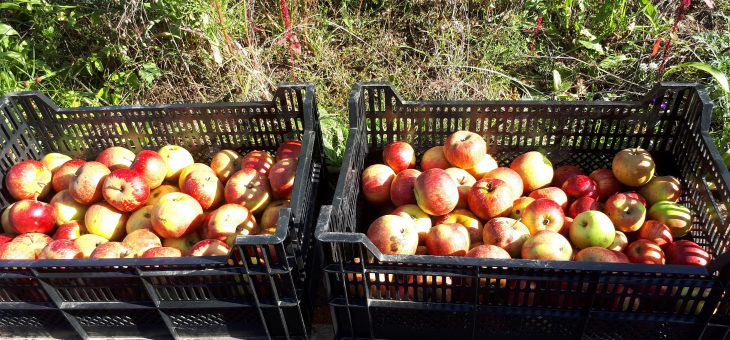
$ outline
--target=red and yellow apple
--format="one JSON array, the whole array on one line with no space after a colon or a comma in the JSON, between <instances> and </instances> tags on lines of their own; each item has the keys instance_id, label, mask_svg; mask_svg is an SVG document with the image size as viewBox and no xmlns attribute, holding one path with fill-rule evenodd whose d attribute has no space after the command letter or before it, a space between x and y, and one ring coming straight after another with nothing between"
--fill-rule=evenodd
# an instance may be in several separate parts
<instances>
[{"instance_id":1,"label":"red and yellow apple","mask_svg":"<svg viewBox=\"0 0 730 340\"><path fill-rule=\"evenodd\" d=\"M237 204L225 204L214 211L210 217L207 227L208 227L208 238L215 239L224 238L232 234L244 235L255 234L257 225L250 223L251 214L247 208Z\"/></svg>"},{"instance_id":2,"label":"red and yellow apple","mask_svg":"<svg viewBox=\"0 0 730 340\"><path fill-rule=\"evenodd\" d=\"M465 227L469 234L471 242L478 242L482 240L482 234L483 226L480 220L473 213L466 209L456 209L453 211L434 220L433 224L435 225L442 224L457 223Z\"/></svg>"},{"instance_id":3,"label":"red and yellow apple","mask_svg":"<svg viewBox=\"0 0 730 340\"><path fill-rule=\"evenodd\" d=\"M429 149L424 153L421 159L421 170L424 171L435 168L442 169L446 169L452 166L445 157L444 152L444 146L437 146Z\"/></svg>"},{"instance_id":4,"label":"red and yellow apple","mask_svg":"<svg viewBox=\"0 0 730 340\"><path fill-rule=\"evenodd\" d=\"M106 166L109 170L113 171L121 169L129 169L133 162L135 158L135 154L131 151L123 147L115 146L106 149L101 152L94 161L101 163Z\"/></svg>"},{"instance_id":5,"label":"red and yellow apple","mask_svg":"<svg viewBox=\"0 0 730 340\"><path fill-rule=\"evenodd\" d=\"M460 168L453 167L445 170L456 182L458 186L459 194L459 200L456 207L459 208L468 208L468 196L470 191L476 180L469 172Z\"/></svg>"},{"instance_id":6,"label":"red and yellow apple","mask_svg":"<svg viewBox=\"0 0 730 340\"><path fill-rule=\"evenodd\" d=\"M519 174L522 180L524 187L524 192L519 194L527 193L548 186L552 182L553 176L553 169L552 164L546 156L537 151L530 151L515 158L511 163L510 168Z\"/></svg>"},{"instance_id":7,"label":"red and yellow apple","mask_svg":"<svg viewBox=\"0 0 730 340\"><path fill-rule=\"evenodd\" d=\"M286 158L275 163L268 173L268 179L270 184L272 195L277 199L291 199L292 189L293 191L298 159L294 158Z\"/></svg>"},{"instance_id":8,"label":"red and yellow apple","mask_svg":"<svg viewBox=\"0 0 730 340\"><path fill-rule=\"evenodd\" d=\"M0 244L0 260L31 260L36 259L36 252L27 246L26 245L14 242L7 242L9 243Z\"/></svg>"},{"instance_id":9,"label":"red and yellow apple","mask_svg":"<svg viewBox=\"0 0 730 340\"><path fill-rule=\"evenodd\" d=\"M182 192L189 195L198 201L204 210L216 208L223 200L223 193L224 189L223 184L215 174L207 170L198 169L193 171L185 176L185 180L181 188Z\"/></svg>"},{"instance_id":10,"label":"red and yellow apple","mask_svg":"<svg viewBox=\"0 0 730 340\"><path fill-rule=\"evenodd\" d=\"M417 178L414 188L414 192L418 206L426 213L433 216L439 216L444 215L454 210L459 200L459 192L456 181L444 170L440 169L431 169L422 173Z\"/></svg>"},{"instance_id":11,"label":"red and yellow apple","mask_svg":"<svg viewBox=\"0 0 730 340\"><path fill-rule=\"evenodd\" d=\"M125 233L125 226L128 216L123 212L118 210L104 201L93 205L88 208L84 219L86 227L89 233L100 236L108 240L115 241L120 241Z\"/></svg>"},{"instance_id":12,"label":"red and yellow apple","mask_svg":"<svg viewBox=\"0 0 730 340\"><path fill-rule=\"evenodd\" d=\"M532 191L528 196L535 199L545 198L550 199L559 204L564 211L568 206L568 197L565 192L561 189L556 187L546 187Z\"/></svg>"},{"instance_id":13,"label":"red and yellow apple","mask_svg":"<svg viewBox=\"0 0 730 340\"><path fill-rule=\"evenodd\" d=\"M17 236L10 242L22 244L30 249L34 252L34 257L38 257L43 249L50 243L54 240L51 237L45 234L32 232L33 233L25 233Z\"/></svg>"},{"instance_id":14,"label":"red and yellow apple","mask_svg":"<svg viewBox=\"0 0 730 340\"><path fill-rule=\"evenodd\" d=\"M540 230L526 240L521 250L522 259L549 260L569 261L571 258L573 250L569 241L562 234L549 230Z\"/></svg>"},{"instance_id":15,"label":"red and yellow apple","mask_svg":"<svg viewBox=\"0 0 730 340\"><path fill-rule=\"evenodd\" d=\"M521 222L511 218L501 217L490 219L484 226L482 236L483 243L486 245L494 245L506 250L512 258L518 258L524 243L530 236L530 229Z\"/></svg>"},{"instance_id":16,"label":"red and yellow apple","mask_svg":"<svg viewBox=\"0 0 730 340\"><path fill-rule=\"evenodd\" d=\"M418 235L418 245L425 245L426 237L432 225L432 221L429 215L424 212L416 204L407 204L409 205L404 205L397 208L392 212L393 215L397 215L405 218L409 218L413 223L415 231Z\"/></svg>"},{"instance_id":17,"label":"red and yellow apple","mask_svg":"<svg viewBox=\"0 0 730 340\"><path fill-rule=\"evenodd\" d=\"M150 258L171 257L182 257L182 252L178 249L170 247L154 247L156 248L151 248L145 251L140 257L143 258Z\"/></svg>"},{"instance_id":18,"label":"red and yellow apple","mask_svg":"<svg viewBox=\"0 0 730 340\"><path fill-rule=\"evenodd\" d=\"M230 247L224 242L219 240L211 239L208 239L200 241L191 247L189 254L189 256L223 256L228 254Z\"/></svg>"},{"instance_id":19,"label":"red and yellow apple","mask_svg":"<svg viewBox=\"0 0 730 340\"><path fill-rule=\"evenodd\" d=\"M574 218L579 214L585 211L600 210L601 206L597 198L592 197L588 196L584 196L576 199L570 206L567 211L567 216Z\"/></svg>"},{"instance_id":20,"label":"red and yellow apple","mask_svg":"<svg viewBox=\"0 0 730 340\"><path fill-rule=\"evenodd\" d=\"M162 196L169 193L176 192L181 192L176 186L165 184L163 184L158 187L152 190L151 191L146 203L147 206L152 206L156 204Z\"/></svg>"},{"instance_id":21,"label":"red and yellow apple","mask_svg":"<svg viewBox=\"0 0 730 340\"><path fill-rule=\"evenodd\" d=\"M68 190L63 190L54 195L49 204L53 207L56 225L62 225L74 221L83 221L87 208L86 206L75 201Z\"/></svg>"},{"instance_id":22,"label":"red and yellow apple","mask_svg":"<svg viewBox=\"0 0 730 340\"><path fill-rule=\"evenodd\" d=\"M499 167L495 159L490 155L486 154L479 163L472 168L466 170L470 173L470 174L476 178L480 179L487 173Z\"/></svg>"},{"instance_id":23,"label":"red and yellow apple","mask_svg":"<svg viewBox=\"0 0 730 340\"><path fill-rule=\"evenodd\" d=\"M151 221L153 206L145 205L132 213L127 220L125 225L125 229L127 234L131 233L136 230L143 229L152 229L152 223Z\"/></svg>"},{"instance_id":24,"label":"red and yellow apple","mask_svg":"<svg viewBox=\"0 0 730 340\"><path fill-rule=\"evenodd\" d=\"M405 169L397 174L394 178L390 186L390 199L395 206L400 206L410 204L416 204L414 189L416 178L422 173L415 169Z\"/></svg>"},{"instance_id":25,"label":"red and yellow apple","mask_svg":"<svg viewBox=\"0 0 730 340\"><path fill-rule=\"evenodd\" d=\"M553 200L542 198L534 201L523 210L521 222L525 224L529 229L531 234L535 235L538 231L547 230L559 232L563 226L564 222L564 214L562 208L555 202Z\"/></svg>"},{"instance_id":26,"label":"red and yellow apple","mask_svg":"<svg viewBox=\"0 0 730 340\"><path fill-rule=\"evenodd\" d=\"M596 246L592 246L581 250L575 255L575 261L588 262L597 262L620 263L625 263L629 261L622 253L614 251L601 247Z\"/></svg>"},{"instance_id":27,"label":"red and yellow apple","mask_svg":"<svg viewBox=\"0 0 730 340\"><path fill-rule=\"evenodd\" d=\"M163 247L169 247L174 248L180 250L183 255L187 256L192 246L199 242L201 239L197 233L191 233L178 238L166 238L162 240Z\"/></svg>"},{"instance_id":28,"label":"red and yellow apple","mask_svg":"<svg viewBox=\"0 0 730 340\"><path fill-rule=\"evenodd\" d=\"M151 230L147 229L139 229L125 236L122 242L123 244L131 249L135 257L140 257L147 250L151 248L157 247L161 247L162 243L159 237L152 232Z\"/></svg>"},{"instance_id":29,"label":"red and yellow apple","mask_svg":"<svg viewBox=\"0 0 730 340\"><path fill-rule=\"evenodd\" d=\"M509 215L509 217L518 220L522 219L522 214L525 208L530 204L536 200L531 197L526 197L524 196L519 198L513 202L513 206Z\"/></svg>"},{"instance_id":30,"label":"red and yellow apple","mask_svg":"<svg viewBox=\"0 0 730 340\"><path fill-rule=\"evenodd\" d=\"M519 174L515 171L509 168L505 167L499 167L485 174L482 179L486 178L490 178L497 179L504 181L510 188L512 193L513 201L517 199L522 196L524 188L523 182Z\"/></svg>"},{"instance_id":31,"label":"red and yellow apple","mask_svg":"<svg viewBox=\"0 0 730 340\"><path fill-rule=\"evenodd\" d=\"M162 185L167 175L167 166L166 162L160 154L152 150L141 150L136 156L130 167L130 169L137 172L146 182L150 189L154 189Z\"/></svg>"},{"instance_id":32,"label":"red and yellow apple","mask_svg":"<svg viewBox=\"0 0 730 340\"><path fill-rule=\"evenodd\" d=\"M361 185L363 194L367 202L376 205L383 205L388 203L391 201L390 192L393 181L396 175L394 171L388 166L381 164L374 164L364 169L361 179Z\"/></svg>"},{"instance_id":33,"label":"red and yellow apple","mask_svg":"<svg viewBox=\"0 0 730 340\"><path fill-rule=\"evenodd\" d=\"M49 153L42 157L40 161L47 169L54 173L65 163L73 159L69 156L64 154L58 153Z\"/></svg>"},{"instance_id":34,"label":"red and yellow apple","mask_svg":"<svg viewBox=\"0 0 730 340\"><path fill-rule=\"evenodd\" d=\"M630 148L619 151L614 157L612 163L612 171L617 180L625 185L633 187L639 187L649 182L654 175L655 168L655 164L649 152L640 148Z\"/></svg>"},{"instance_id":35,"label":"red and yellow apple","mask_svg":"<svg viewBox=\"0 0 730 340\"><path fill-rule=\"evenodd\" d=\"M131 212L144 205L149 197L150 189L145 179L140 174L133 170L127 169L119 169L112 172L108 175L104 181L102 189L102 194L106 202L118 210L125 212Z\"/></svg>"},{"instance_id":36,"label":"red and yellow apple","mask_svg":"<svg viewBox=\"0 0 730 340\"><path fill-rule=\"evenodd\" d=\"M655 264L665 264L665 255L660 246L650 240L642 239L638 239L627 246L625 252L628 258L632 263Z\"/></svg>"},{"instance_id":37,"label":"red and yellow apple","mask_svg":"<svg viewBox=\"0 0 730 340\"><path fill-rule=\"evenodd\" d=\"M259 225L262 230L273 228L276 229L278 224L279 214L280 209L290 207L290 201L286 200L281 200L272 202L268 205L262 214Z\"/></svg>"},{"instance_id":38,"label":"red and yellow apple","mask_svg":"<svg viewBox=\"0 0 730 340\"><path fill-rule=\"evenodd\" d=\"M257 214L265 209L271 198L269 181L265 174L260 173L252 168L244 168L233 175L226 184L224 188L224 196L226 203L233 203L242 205L251 211L252 214Z\"/></svg>"},{"instance_id":39,"label":"red and yellow apple","mask_svg":"<svg viewBox=\"0 0 730 340\"><path fill-rule=\"evenodd\" d=\"M153 207L151 220L152 224L152 230L161 237L166 238L178 238L189 233L193 232L200 226L203 219L203 210L199 203L192 197L183 193L169 193L162 197ZM89 227L87 222L87 228Z\"/></svg>"},{"instance_id":40,"label":"red and yellow apple","mask_svg":"<svg viewBox=\"0 0 730 340\"><path fill-rule=\"evenodd\" d=\"M10 225L9 213L11 209L14 205L16 203L11 203L10 205L3 210L2 215L0 215L0 223L2 227L4 233L13 235L17 235L17 231L13 228L11 224Z\"/></svg>"},{"instance_id":41,"label":"red and yellow apple","mask_svg":"<svg viewBox=\"0 0 730 340\"><path fill-rule=\"evenodd\" d=\"M133 250L128 247L121 242L107 242L98 245L88 256L90 258L134 258L135 254Z\"/></svg>"},{"instance_id":42,"label":"red and yellow apple","mask_svg":"<svg viewBox=\"0 0 730 340\"><path fill-rule=\"evenodd\" d=\"M302 142L298 140L289 140L281 143L278 147L275 154L275 160L278 161L284 159L290 158L294 159L298 159L301 151Z\"/></svg>"},{"instance_id":43,"label":"red and yellow apple","mask_svg":"<svg viewBox=\"0 0 730 340\"><path fill-rule=\"evenodd\" d=\"M11 196L17 200L32 200L45 197L51 189L52 172L39 161L33 160L25 160L13 165L5 175L5 186Z\"/></svg>"},{"instance_id":44,"label":"red and yellow apple","mask_svg":"<svg viewBox=\"0 0 730 340\"><path fill-rule=\"evenodd\" d=\"M59 225L53 235L53 240L63 239L74 240L78 238L82 235L87 233L83 220L76 220L60 225Z\"/></svg>"},{"instance_id":45,"label":"red and yellow apple","mask_svg":"<svg viewBox=\"0 0 730 340\"><path fill-rule=\"evenodd\" d=\"M590 173L589 177L596 182L598 193L598 197L600 200L604 200L614 194L619 192L621 190L622 186L621 182L618 181L614 175L612 169L602 168L601 169L597 169Z\"/></svg>"},{"instance_id":46,"label":"red and yellow apple","mask_svg":"<svg viewBox=\"0 0 730 340\"><path fill-rule=\"evenodd\" d=\"M51 185L54 191L59 192L68 189L69 186L79 168L84 165L86 161L77 159L73 159L66 162L53 172Z\"/></svg>"},{"instance_id":47,"label":"red and yellow apple","mask_svg":"<svg viewBox=\"0 0 730 340\"><path fill-rule=\"evenodd\" d=\"M162 157L165 162L167 172L165 178L167 181L178 181L181 171L186 167L194 163L194 160L192 154L184 148L176 145L166 145L158 150L158 154Z\"/></svg>"},{"instance_id":48,"label":"red and yellow apple","mask_svg":"<svg viewBox=\"0 0 730 340\"><path fill-rule=\"evenodd\" d=\"M215 172L207 165L203 163L194 163L187 166L180 171L180 175L178 177L177 183L179 188L183 187L184 182L188 175L194 171L202 170L212 175L215 175Z\"/></svg>"},{"instance_id":49,"label":"red and yellow apple","mask_svg":"<svg viewBox=\"0 0 730 340\"><path fill-rule=\"evenodd\" d=\"M463 169L471 169L481 162L487 153L487 145L484 139L477 134L469 131L457 131L448 136L444 144L443 154L450 164Z\"/></svg>"},{"instance_id":50,"label":"red and yellow apple","mask_svg":"<svg viewBox=\"0 0 730 340\"><path fill-rule=\"evenodd\" d=\"M239 165L239 169L243 170L249 168L254 169L258 172L265 175L267 174L274 164L274 159L269 152L266 151L254 150L245 155L240 161Z\"/></svg>"},{"instance_id":51,"label":"red and yellow apple","mask_svg":"<svg viewBox=\"0 0 730 340\"><path fill-rule=\"evenodd\" d=\"M640 239L646 239L652 241L658 245L663 248L667 245L673 242L672 234L670 228L660 222L653 220L646 220L638 231L637 236Z\"/></svg>"},{"instance_id":52,"label":"red and yellow apple","mask_svg":"<svg viewBox=\"0 0 730 340\"><path fill-rule=\"evenodd\" d=\"M483 220L488 220L497 217L507 216L511 212L513 200L512 197L512 192L506 182L498 179L488 178L483 178L474 184L468 196L468 204L470 209Z\"/></svg>"},{"instance_id":53,"label":"red and yellow apple","mask_svg":"<svg viewBox=\"0 0 730 340\"><path fill-rule=\"evenodd\" d=\"M466 228L462 225L458 223L449 223L445 224L439 224L431 228L428 233L426 239L426 244L427 250L430 255L443 256L464 256L469 251L470 241L470 237Z\"/></svg>"},{"instance_id":54,"label":"red and yellow apple","mask_svg":"<svg viewBox=\"0 0 730 340\"><path fill-rule=\"evenodd\" d=\"M386 145L383 151L383 160L385 164L392 168L395 173L397 174L406 169L413 168L416 163L416 155L415 151L411 145L402 141L395 141Z\"/></svg>"},{"instance_id":55,"label":"red and yellow apple","mask_svg":"<svg viewBox=\"0 0 730 340\"><path fill-rule=\"evenodd\" d=\"M111 172L106 166L99 162L91 161L84 164L77 170L68 187L69 192L77 202L86 205L90 205L102 200L103 190L103 185L107 177Z\"/></svg>"},{"instance_id":56,"label":"red and yellow apple","mask_svg":"<svg viewBox=\"0 0 730 340\"><path fill-rule=\"evenodd\" d=\"M29 232L45 233L49 232L54 226L56 222L56 218L53 206L44 202L32 200L22 200L15 203L11 208L8 216L10 224L17 233L31 233Z\"/></svg>"},{"instance_id":57,"label":"red and yellow apple","mask_svg":"<svg viewBox=\"0 0 730 340\"><path fill-rule=\"evenodd\" d=\"M613 223L616 229L625 232L633 232L639 230L645 221L646 213L646 209L642 203L638 200L621 193L613 195L607 199L604 206L604 210Z\"/></svg>"},{"instance_id":58,"label":"red and yellow apple","mask_svg":"<svg viewBox=\"0 0 730 340\"><path fill-rule=\"evenodd\" d=\"M648 205L650 206L660 201L666 201L677 202L681 195L681 183L676 177L670 176L654 176L651 180L639 189L639 193L646 198Z\"/></svg>"},{"instance_id":59,"label":"red and yellow apple","mask_svg":"<svg viewBox=\"0 0 730 340\"><path fill-rule=\"evenodd\" d=\"M94 234L85 234L74 240L75 244L81 249L84 258L90 258L91 254L96 248L96 247L109 241L105 238Z\"/></svg>"},{"instance_id":60,"label":"red and yellow apple","mask_svg":"<svg viewBox=\"0 0 730 340\"><path fill-rule=\"evenodd\" d=\"M480 245L472 248L466 253L465 257L481 258L504 259L510 259L512 258L508 252L501 248L497 246L493 245Z\"/></svg>"},{"instance_id":61,"label":"red and yellow apple","mask_svg":"<svg viewBox=\"0 0 730 340\"><path fill-rule=\"evenodd\" d=\"M79 259L83 258L83 253L73 240L56 240L51 242L42 250L38 256L38 259Z\"/></svg>"},{"instance_id":62,"label":"red and yellow apple","mask_svg":"<svg viewBox=\"0 0 730 340\"><path fill-rule=\"evenodd\" d=\"M418 235L412 221L407 218L397 215L385 215L378 218L371 223L367 231L367 236L376 247L384 254L415 254L418 243Z\"/></svg>"},{"instance_id":63,"label":"red and yellow apple","mask_svg":"<svg viewBox=\"0 0 730 340\"><path fill-rule=\"evenodd\" d=\"M666 250L666 259L669 264L685 265L706 266L710 259L710 255L700 246L696 243L688 240L679 240L669 244Z\"/></svg>"},{"instance_id":64,"label":"red and yellow apple","mask_svg":"<svg viewBox=\"0 0 730 340\"><path fill-rule=\"evenodd\" d=\"M583 175L582 170L578 167L574 165L562 165L554 170L553 179L551 185L555 187L561 188L564 182L568 179L574 176L579 175Z\"/></svg>"},{"instance_id":65,"label":"red and yellow apple","mask_svg":"<svg viewBox=\"0 0 730 340\"><path fill-rule=\"evenodd\" d=\"M210 167L215 173L218 177L220 181L225 183L230 177L234 173L238 170L238 165L242 156L236 152L232 150L221 150L214 155L211 161Z\"/></svg>"}]
</instances>

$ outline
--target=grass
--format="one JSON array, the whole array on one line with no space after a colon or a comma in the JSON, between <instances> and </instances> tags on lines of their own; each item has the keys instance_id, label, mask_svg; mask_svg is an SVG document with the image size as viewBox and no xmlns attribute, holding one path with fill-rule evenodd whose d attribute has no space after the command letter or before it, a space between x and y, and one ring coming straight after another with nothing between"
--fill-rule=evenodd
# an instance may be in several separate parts
<instances>
[{"instance_id":1,"label":"grass","mask_svg":"<svg viewBox=\"0 0 730 340\"><path fill-rule=\"evenodd\" d=\"M278 82L294 80L312 82L317 86L328 155L336 164L344 146L347 97L352 83L367 80L389 80L408 98L611 100L639 98L658 80L686 80L706 83L715 102L712 136L721 149L730 147L730 97L716 77L700 68L680 67L667 74L662 70L689 62L699 62L720 74L730 75L730 4L716 0L716 8L710 9L701 1L694 1L672 32L681 1L573 0L469 1L285 0L292 32L290 40L279 0L240 0L74 1L10 0L0 4L0 92L35 90L46 92L61 106L246 100L266 98ZM672 43L664 54L668 37Z\"/></svg>"}]
</instances>

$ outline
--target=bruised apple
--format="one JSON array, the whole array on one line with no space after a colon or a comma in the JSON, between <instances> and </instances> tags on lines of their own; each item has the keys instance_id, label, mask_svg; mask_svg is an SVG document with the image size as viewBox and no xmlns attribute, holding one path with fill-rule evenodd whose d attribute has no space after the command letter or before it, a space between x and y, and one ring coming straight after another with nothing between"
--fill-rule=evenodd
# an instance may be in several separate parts
<instances>
[{"instance_id":1,"label":"bruised apple","mask_svg":"<svg viewBox=\"0 0 730 340\"><path fill-rule=\"evenodd\" d=\"M384 215L372 222L367 231L367 235L370 240L383 254L415 254L418 243L418 234L415 229L411 220L397 215Z\"/></svg>"}]
</instances>

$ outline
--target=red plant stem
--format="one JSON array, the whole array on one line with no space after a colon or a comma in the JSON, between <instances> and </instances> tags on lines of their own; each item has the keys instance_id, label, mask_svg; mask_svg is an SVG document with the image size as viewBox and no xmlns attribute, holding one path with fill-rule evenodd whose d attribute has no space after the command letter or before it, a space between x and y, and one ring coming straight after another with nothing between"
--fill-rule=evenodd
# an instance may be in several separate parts
<instances>
[{"instance_id":1,"label":"red plant stem","mask_svg":"<svg viewBox=\"0 0 730 340\"><path fill-rule=\"evenodd\" d=\"M672 36L676 31L678 25L684 18L684 14L687 9L691 4L691 0L682 0L677 10L677 15L674 23L671 30L670 34L668 34L667 42L663 50L662 61L658 68L657 67L658 74L662 74L664 71L666 62L668 58L668 54L672 41Z\"/></svg>"},{"instance_id":2,"label":"red plant stem","mask_svg":"<svg viewBox=\"0 0 730 340\"><path fill-rule=\"evenodd\" d=\"M543 19L543 15L540 15L537 20L536 24L533 30L533 37L530 48L530 55L534 52L536 44L538 33L541 28L541 24Z\"/></svg>"},{"instance_id":3,"label":"red plant stem","mask_svg":"<svg viewBox=\"0 0 730 340\"><path fill-rule=\"evenodd\" d=\"M296 75L294 70L295 68L294 58L293 43L293 38L289 13L289 11L285 0L280 0L280 4L283 18L286 30L286 35L290 57L290 63L292 80L296 82Z\"/></svg>"}]
</instances>

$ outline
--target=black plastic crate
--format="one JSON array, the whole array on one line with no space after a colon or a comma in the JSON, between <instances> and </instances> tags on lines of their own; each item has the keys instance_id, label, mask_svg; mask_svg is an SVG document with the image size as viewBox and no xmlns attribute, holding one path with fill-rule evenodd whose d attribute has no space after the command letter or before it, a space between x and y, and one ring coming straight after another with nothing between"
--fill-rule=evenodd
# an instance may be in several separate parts
<instances>
[{"instance_id":1,"label":"black plastic crate","mask_svg":"<svg viewBox=\"0 0 730 340\"><path fill-rule=\"evenodd\" d=\"M224 148L245 152L255 149L273 151L286 139L301 139L302 143L290 208L281 210L276 234L239 237L228 256L143 259L113 259L0 261L0 336L103 337L135 337L156 338L218 336L248 338L306 338L311 327L312 299L317 287L318 271L310 271L320 257L314 256L314 229L318 211L316 202L321 184L323 154L314 88L306 84L281 84L270 101L142 106L59 108L41 93L16 93L0 98L0 140L2 147L0 162L0 184L11 166L25 159L38 159L48 152L61 152L76 158L92 158L107 147L118 145L137 152L143 149L157 149L167 144L176 144L187 148L198 161L209 161L216 151ZM0 207L6 207L12 200L4 185L0 191Z\"/></svg>"},{"instance_id":2,"label":"black plastic crate","mask_svg":"<svg viewBox=\"0 0 730 340\"><path fill-rule=\"evenodd\" d=\"M730 176L708 134L712 104L702 87L693 84L661 83L637 102L479 101L403 101L389 83L369 83L354 85L349 102L350 126L347 147L332 204L322 207L315 235L322 245L324 275L337 338L384 338L635 339L639 337L650 339L717 338L726 324L721 320L711 329L707 325L725 291L723 254L730 243L725 205L730 201ZM383 147L395 139L409 142L420 156L428 148L442 144L448 135L457 130L470 130L483 136L500 165L508 164L517 155L532 150L544 151L555 166L572 162L587 171L609 166L616 151L637 145L651 151L660 172L680 177L685 189L680 202L693 210L693 229L689 237L709 251L714 260L707 267L526 260L506 260L416 255L383 255L365 236L368 225L379 215L366 205L360 193L360 175L367 165L381 161Z\"/></svg>"}]
</instances>

